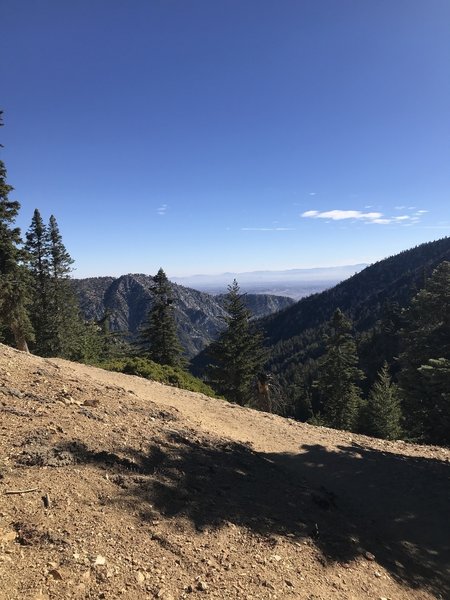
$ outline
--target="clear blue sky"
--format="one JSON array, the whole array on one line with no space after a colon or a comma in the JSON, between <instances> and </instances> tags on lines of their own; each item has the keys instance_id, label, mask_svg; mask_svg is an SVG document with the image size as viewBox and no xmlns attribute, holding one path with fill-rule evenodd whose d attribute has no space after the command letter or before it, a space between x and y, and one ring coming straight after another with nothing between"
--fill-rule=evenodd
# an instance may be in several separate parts
<instances>
[{"instance_id":1,"label":"clear blue sky","mask_svg":"<svg viewBox=\"0 0 450 600\"><path fill-rule=\"evenodd\" d=\"M22 206L19 224L25 232L37 206L46 220L53 212L77 268L75 276L155 272L160 265L171 275L335 265L372 261L450 233L450 1L444 0L91 0L1 0L0 106L4 111L1 156L8 170L8 180Z\"/></svg>"}]
</instances>

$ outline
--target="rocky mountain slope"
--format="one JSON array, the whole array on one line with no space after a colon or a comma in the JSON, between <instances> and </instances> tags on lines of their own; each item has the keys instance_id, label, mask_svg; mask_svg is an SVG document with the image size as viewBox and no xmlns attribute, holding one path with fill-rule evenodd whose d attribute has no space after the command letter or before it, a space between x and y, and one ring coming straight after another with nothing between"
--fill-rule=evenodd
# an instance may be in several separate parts
<instances>
[{"instance_id":1,"label":"rocky mountain slope","mask_svg":"<svg viewBox=\"0 0 450 600\"><path fill-rule=\"evenodd\" d=\"M132 340L146 318L151 304L151 293L152 277L147 275L136 274L122 276L118 278L104 277L73 280L73 284L80 301L82 311L87 319L101 319L107 310L110 314L111 330L116 331L129 332ZM188 357L192 357L217 337L224 326L223 318L226 314L224 310L224 296L215 296L176 284L172 284L176 320L180 339ZM293 300L286 297L267 295L247 294L246 299L247 306L255 318L266 316L293 304Z\"/></svg>"},{"instance_id":2,"label":"rocky mountain slope","mask_svg":"<svg viewBox=\"0 0 450 600\"><path fill-rule=\"evenodd\" d=\"M263 600L359 600L364 599L425 600L450 598L449 474L450 450L378 440L296 422L133 377L54 359L41 359L0 345L0 600L55 600L73 598L139 600L143 599L178 600L201 598Z\"/></svg>"}]
</instances>

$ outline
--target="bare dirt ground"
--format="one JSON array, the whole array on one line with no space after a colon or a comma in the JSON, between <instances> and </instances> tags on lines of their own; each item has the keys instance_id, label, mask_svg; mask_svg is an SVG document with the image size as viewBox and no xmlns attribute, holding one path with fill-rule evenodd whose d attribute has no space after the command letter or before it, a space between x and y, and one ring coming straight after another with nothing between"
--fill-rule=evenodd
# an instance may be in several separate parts
<instances>
[{"instance_id":1,"label":"bare dirt ground","mask_svg":"<svg viewBox=\"0 0 450 600\"><path fill-rule=\"evenodd\" d=\"M0 600L45 600L66 598L194 600L204 598L329 600L450 598L450 450L383 441L299 423L137 378L58 360L44 360L0 345Z\"/></svg>"}]
</instances>

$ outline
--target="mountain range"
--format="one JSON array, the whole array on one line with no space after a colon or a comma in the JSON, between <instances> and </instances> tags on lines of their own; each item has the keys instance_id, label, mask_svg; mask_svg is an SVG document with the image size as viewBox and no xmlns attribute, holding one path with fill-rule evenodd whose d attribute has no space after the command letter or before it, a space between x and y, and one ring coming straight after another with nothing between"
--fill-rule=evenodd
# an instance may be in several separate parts
<instances>
[{"instance_id":1,"label":"mountain range","mask_svg":"<svg viewBox=\"0 0 450 600\"><path fill-rule=\"evenodd\" d=\"M377 262L331 288L304 298L282 310L262 318L258 322L270 351L269 368L275 371L285 390L298 379L300 370L308 371L311 379L314 375L315 361L323 353L328 324L335 310L339 308L352 320L357 337L366 341L362 353L363 367L367 367L367 384L371 383L377 371L388 357L384 348L375 348L371 343L377 327L390 310L399 315L409 304L414 295L423 287L436 266L444 260L450 261L450 236L439 240L423 244ZM197 354L192 363L192 371L199 376L208 362L207 351ZM398 340L399 317L391 334Z\"/></svg>"},{"instance_id":2,"label":"mountain range","mask_svg":"<svg viewBox=\"0 0 450 600\"><path fill-rule=\"evenodd\" d=\"M319 293L314 293L296 302L291 298L266 294L245 294L245 302L264 333L271 354L270 367L282 375L318 357L322 351L326 324L338 307L353 321L356 333L360 336L372 330L380 321L388 305L395 305L399 311L406 307L436 266L444 260L450 260L450 237L424 244L377 262L355 273L362 264L352 266L354 275ZM153 279L150 275L131 274L118 277L102 277L72 280L86 319L100 320L108 311L112 331L123 331L131 340L135 339L146 318L151 305L151 288ZM215 295L172 283L176 322L179 336L188 358L198 356L194 362L194 371L198 373L203 362L202 350L217 337L224 327L224 294ZM311 270L275 272L280 279L290 272L294 279L301 274L311 276ZM329 276L329 269L316 269L316 275L319 281L321 276ZM206 284L205 276L198 276L198 284ZM254 272L246 274L256 282L258 275ZM266 271L261 278L263 282L266 275L274 272ZM234 274L225 274L228 281ZM336 268L332 269L337 277Z\"/></svg>"},{"instance_id":3,"label":"mountain range","mask_svg":"<svg viewBox=\"0 0 450 600\"><path fill-rule=\"evenodd\" d=\"M118 278L108 277L99 277L73 280L73 285L80 302L81 309L86 319L100 321L108 312L111 331L123 332L130 341L136 339L140 328L146 320L152 301L151 289L153 281L152 276L141 274L128 274ZM174 310L179 338L187 357L191 358L216 338L225 325L224 320L226 313L224 308L225 294L216 296L180 285L171 283L174 302ZM260 318L287 307L295 303L291 298L264 294L245 294L245 302L254 318Z\"/></svg>"}]
</instances>

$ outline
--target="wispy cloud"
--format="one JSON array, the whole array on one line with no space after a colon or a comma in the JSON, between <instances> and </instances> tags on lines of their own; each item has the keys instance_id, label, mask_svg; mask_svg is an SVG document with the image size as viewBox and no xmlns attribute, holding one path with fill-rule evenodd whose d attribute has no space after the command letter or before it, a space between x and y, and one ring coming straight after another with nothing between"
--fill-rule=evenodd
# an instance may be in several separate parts
<instances>
[{"instance_id":1,"label":"wispy cloud","mask_svg":"<svg viewBox=\"0 0 450 600\"><path fill-rule=\"evenodd\" d=\"M318 195L317 194L317 192L310 192L309 195L312 196Z\"/></svg>"},{"instance_id":2,"label":"wispy cloud","mask_svg":"<svg viewBox=\"0 0 450 600\"><path fill-rule=\"evenodd\" d=\"M351 210L342 210L334 209L336 210L324 211L310 210L302 213L301 217L312 218L317 218L335 220L355 219L364 220L373 220L381 218L383 214L379 212L366 212Z\"/></svg>"},{"instance_id":3,"label":"wispy cloud","mask_svg":"<svg viewBox=\"0 0 450 600\"><path fill-rule=\"evenodd\" d=\"M241 231L290 231L294 231L295 229L296 228L280 227L245 227L241 228Z\"/></svg>"},{"instance_id":4,"label":"wispy cloud","mask_svg":"<svg viewBox=\"0 0 450 600\"><path fill-rule=\"evenodd\" d=\"M156 212L157 212L158 215L163 216L166 214L168 207L168 205L167 204L163 204L158 207Z\"/></svg>"},{"instance_id":5,"label":"wispy cloud","mask_svg":"<svg viewBox=\"0 0 450 600\"><path fill-rule=\"evenodd\" d=\"M313 210L305 211L300 216L304 218L325 219L329 222L346 220L355 221L371 224L385 225L394 224L411 225L417 223L422 215L429 211L423 210L418 211L410 215L405 214L397 216L387 216L380 212L367 212L356 210L345 210L335 209L328 211L321 211ZM399 208L395 207L396 211Z\"/></svg>"}]
</instances>

